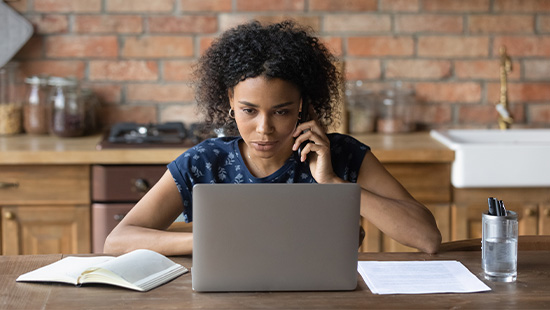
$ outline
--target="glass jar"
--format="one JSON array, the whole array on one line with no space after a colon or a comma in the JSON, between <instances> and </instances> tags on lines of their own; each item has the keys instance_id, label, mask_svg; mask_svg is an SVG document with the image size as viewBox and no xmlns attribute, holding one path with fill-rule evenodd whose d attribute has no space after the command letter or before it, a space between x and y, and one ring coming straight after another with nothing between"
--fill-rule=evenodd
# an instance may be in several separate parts
<instances>
[{"instance_id":1,"label":"glass jar","mask_svg":"<svg viewBox=\"0 0 550 310\"><path fill-rule=\"evenodd\" d=\"M85 109L85 134L95 134L98 130L98 123L97 119L99 106L99 101L96 95L91 89L87 88L81 88L81 92L80 95L84 103Z\"/></svg>"},{"instance_id":2,"label":"glass jar","mask_svg":"<svg viewBox=\"0 0 550 310\"><path fill-rule=\"evenodd\" d=\"M82 98L79 94L78 82L72 79L57 77L53 77L49 79L48 85L50 86L49 99L49 103L51 110L51 115L50 132L59 137L74 137L83 136L85 131L85 107Z\"/></svg>"},{"instance_id":3,"label":"glass jar","mask_svg":"<svg viewBox=\"0 0 550 310\"><path fill-rule=\"evenodd\" d=\"M348 118L349 133L354 134L360 134L373 132L375 127L375 120L376 114L375 105L377 94L367 88L367 85L359 80L352 82L348 82L345 93L346 95Z\"/></svg>"},{"instance_id":4,"label":"glass jar","mask_svg":"<svg viewBox=\"0 0 550 310\"><path fill-rule=\"evenodd\" d=\"M396 83L396 85L389 89L382 91L379 106L379 112L377 124L377 131L383 133L401 133L413 131L414 127L413 117L415 108L416 99L413 91L404 88L401 83Z\"/></svg>"},{"instance_id":5,"label":"glass jar","mask_svg":"<svg viewBox=\"0 0 550 310\"><path fill-rule=\"evenodd\" d=\"M49 131L49 113L47 95L48 97L48 77L33 76L26 79L27 89L23 107L23 124L25 131L30 134L47 134Z\"/></svg>"},{"instance_id":6,"label":"glass jar","mask_svg":"<svg viewBox=\"0 0 550 310\"><path fill-rule=\"evenodd\" d=\"M19 133L21 130L22 115L21 110L21 104L17 95L17 91L16 80L18 64L14 62L11 62L0 68L0 135L6 135Z\"/></svg>"}]
</instances>

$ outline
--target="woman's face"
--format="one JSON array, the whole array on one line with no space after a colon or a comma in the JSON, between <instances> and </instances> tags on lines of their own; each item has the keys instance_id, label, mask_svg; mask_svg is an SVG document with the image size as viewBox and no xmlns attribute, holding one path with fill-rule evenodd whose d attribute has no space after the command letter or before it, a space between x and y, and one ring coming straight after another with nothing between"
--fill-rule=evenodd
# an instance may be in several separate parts
<instances>
[{"instance_id":1,"label":"woman's face","mask_svg":"<svg viewBox=\"0 0 550 310\"><path fill-rule=\"evenodd\" d=\"M301 98L299 90L294 84L278 78L268 79L260 76L253 78L249 78L237 84L229 94L230 104L235 113L235 120L239 131L246 144L246 156L252 156L257 158L286 160L291 153L294 140L292 135L296 127L301 103Z\"/></svg>"}]
</instances>

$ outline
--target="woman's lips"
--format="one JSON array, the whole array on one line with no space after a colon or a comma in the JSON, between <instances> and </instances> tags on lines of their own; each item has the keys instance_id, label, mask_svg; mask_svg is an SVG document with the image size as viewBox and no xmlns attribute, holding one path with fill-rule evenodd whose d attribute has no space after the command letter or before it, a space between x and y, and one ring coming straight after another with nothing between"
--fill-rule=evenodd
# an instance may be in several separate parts
<instances>
[{"instance_id":1,"label":"woman's lips","mask_svg":"<svg viewBox=\"0 0 550 310\"><path fill-rule=\"evenodd\" d=\"M266 152L264 151L269 151L275 148L277 142L273 141L257 141L251 143L253 147L256 151L261 151Z\"/></svg>"}]
</instances>

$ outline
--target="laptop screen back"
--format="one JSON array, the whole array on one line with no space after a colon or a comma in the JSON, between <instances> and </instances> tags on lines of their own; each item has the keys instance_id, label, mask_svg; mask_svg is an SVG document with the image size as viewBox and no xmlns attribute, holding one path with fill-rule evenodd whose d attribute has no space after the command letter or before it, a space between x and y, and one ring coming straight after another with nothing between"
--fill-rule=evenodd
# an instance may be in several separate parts
<instances>
[{"instance_id":1,"label":"laptop screen back","mask_svg":"<svg viewBox=\"0 0 550 310\"><path fill-rule=\"evenodd\" d=\"M360 187L356 184L200 184L195 186L193 192L193 251L192 284L195 291L283 291L354 290L357 284L357 269L359 226Z\"/></svg>"}]
</instances>

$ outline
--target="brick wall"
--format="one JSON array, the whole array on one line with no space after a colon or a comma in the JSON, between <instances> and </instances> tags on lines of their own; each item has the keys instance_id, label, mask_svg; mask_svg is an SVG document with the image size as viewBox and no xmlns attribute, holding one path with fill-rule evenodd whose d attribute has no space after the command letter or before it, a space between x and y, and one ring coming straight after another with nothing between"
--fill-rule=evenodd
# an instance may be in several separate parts
<instances>
[{"instance_id":1,"label":"brick wall","mask_svg":"<svg viewBox=\"0 0 550 310\"><path fill-rule=\"evenodd\" d=\"M346 64L346 77L350 80L362 80L374 88L399 80L414 88L420 103L418 108L420 128L496 127L496 112L493 105L499 99L499 47L505 44L513 62L513 71L509 77L509 98L516 127L550 127L550 0L280 0L274 1L252 0L20 0L9 4L34 23L36 33L16 57L24 75L45 73L62 76L76 76L99 95L103 103L102 120L107 123L125 120L144 122L179 120L189 123L196 120L193 107L193 94L189 86L191 67L194 61L216 36L224 30L241 22L252 19L268 22L291 18L312 27Z\"/></svg>"}]
</instances>

